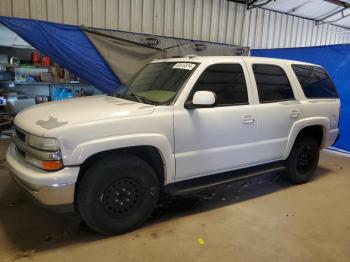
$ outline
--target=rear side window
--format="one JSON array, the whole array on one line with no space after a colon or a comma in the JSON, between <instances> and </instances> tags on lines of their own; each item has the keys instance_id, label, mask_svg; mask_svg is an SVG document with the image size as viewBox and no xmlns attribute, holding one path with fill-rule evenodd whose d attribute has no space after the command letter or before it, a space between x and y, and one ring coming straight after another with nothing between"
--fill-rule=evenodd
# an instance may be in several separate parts
<instances>
[{"instance_id":1,"label":"rear side window","mask_svg":"<svg viewBox=\"0 0 350 262\"><path fill-rule=\"evenodd\" d=\"M255 78L258 91L259 99L260 103L267 103L284 101L289 100L295 100L294 96L293 91L287 76L283 69L278 66L274 65L260 64L255 64L252 66Z\"/></svg>"},{"instance_id":2,"label":"rear side window","mask_svg":"<svg viewBox=\"0 0 350 262\"><path fill-rule=\"evenodd\" d=\"M316 66L300 65L292 65L292 68L297 77L300 84L306 97L309 98L337 98L338 96L337 92L330 78L325 70L321 68Z\"/></svg>"},{"instance_id":3,"label":"rear side window","mask_svg":"<svg viewBox=\"0 0 350 262\"><path fill-rule=\"evenodd\" d=\"M247 88L244 73L242 68L240 64L217 64L208 66L199 78L194 87L192 91L192 97L195 91L211 91L215 93L217 98L216 106L243 105L248 103L248 99Z\"/></svg>"}]
</instances>

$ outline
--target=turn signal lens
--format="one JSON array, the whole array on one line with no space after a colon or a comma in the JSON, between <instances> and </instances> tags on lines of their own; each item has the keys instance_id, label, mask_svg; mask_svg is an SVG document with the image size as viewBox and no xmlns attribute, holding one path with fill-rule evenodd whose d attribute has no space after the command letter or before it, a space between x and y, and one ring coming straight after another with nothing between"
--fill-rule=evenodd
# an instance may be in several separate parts
<instances>
[{"instance_id":1,"label":"turn signal lens","mask_svg":"<svg viewBox=\"0 0 350 262\"><path fill-rule=\"evenodd\" d=\"M40 160L32 157L28 155L25 156L26 161L30 163L39 168L49 171L54 171L59 170L63 168L63 164L62 160Z\"/></svg>"},{"instance_id":2,"label":"turn signal lens","mask_svg":"<svg viewBox=\"0 0 350 262\"><path fill-rule=\"evenodd\" d=\"M63 164L61 160L49 161L43 160L42 163L42 169L50 171L58 170L63 168Z\"/></svg>"}]
</instances>

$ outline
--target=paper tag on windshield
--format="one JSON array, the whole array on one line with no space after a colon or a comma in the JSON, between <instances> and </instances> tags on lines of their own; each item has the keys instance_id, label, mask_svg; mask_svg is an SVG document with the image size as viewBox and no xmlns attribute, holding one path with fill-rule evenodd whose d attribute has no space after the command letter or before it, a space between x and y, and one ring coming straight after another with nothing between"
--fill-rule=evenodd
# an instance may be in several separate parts
<instances>
[{"instance_id":1,"label":"paper tag on windshield","mask_svg":"<svg viewBox=\"0 0 350 262\"><path fill-rule=\"evenodd\" d=\"M191 70L197 65L190 63L177 63L172 67L175 69L180 69Z\"/></svg>"}]
</instances>

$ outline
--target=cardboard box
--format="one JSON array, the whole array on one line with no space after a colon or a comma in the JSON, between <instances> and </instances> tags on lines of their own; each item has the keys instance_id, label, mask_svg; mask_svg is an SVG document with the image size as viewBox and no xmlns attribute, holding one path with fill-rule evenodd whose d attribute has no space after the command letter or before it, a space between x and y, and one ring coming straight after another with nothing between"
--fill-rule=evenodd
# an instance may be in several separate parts
<instances>
[{"instance_id":1,"label":"cardboard box","mask_svg":"<svg viewBox=\"0 0 350 262\"><path fill-rule=\"evenodd\" d=\"M49 73L50 71L53 76L57 76L57 67L56 66L51 66L49 69Z\"/></svg>"},{"instance_id":2,"label":"cardboard box","mask_svg":"<svg viewBox=\"0 0 350 262\"><path fill-rule=\"evenodd\" d=\"M52 81L52 77L51 73L47 72L43 72L40 74L40 78L42 82L50 82Z\"/></svg>"},{"instance_id":3,"label":"cardboard box","mask_svg":"<svg viewBox=\"0 0 350 262\"><path fill-rule=\"evenodd\" d=\"M70 80L71 79L70 74L70 72L66 69L64 69L64 79L66 80Z\"/></svg>"},{"instance_id":4,"label":"cardboard box","mask_svg":"<svg viewBox=\"0 0 350 262\"><path fill-rule=\"evenodd\" d=\"M50 68L50 72L51 72L53 76L57 76L62 77L64 76L64 69L58 66L51 66Z\"/></svg>"},{"instance_id":5,"label":"cardboard box","mask_svg":"<svg viewBox=\"0 0 350 262\"><path fill-rule=\"evenodd\" d=\"M62 78L64 75L64 69L62 68L57 68L57 75Z\"/></svg>"},{"instance_id":6,"label":"cardboard box","mask_svg":"<svg viewBox=\"0 0 350 262\"><path fill-rule=\"evenodd\" d=\"M55 74L52 78L52 81L56 83L59 83L60 81L60 77L56 75Z\"/></svg>"}]
</instances>

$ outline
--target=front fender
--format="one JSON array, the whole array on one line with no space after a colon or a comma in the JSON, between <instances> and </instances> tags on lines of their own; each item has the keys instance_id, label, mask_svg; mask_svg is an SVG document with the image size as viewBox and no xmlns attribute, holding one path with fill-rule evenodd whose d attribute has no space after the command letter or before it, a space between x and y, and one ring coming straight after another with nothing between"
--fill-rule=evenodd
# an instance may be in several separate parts
<instances>
[{"instance_id":1,"label":"front fender","mask_svg":"<svg viewBox=\"0 0 350 262\"><path fill-rule=\"evenodd\" d=\"M162 158L164 165L164 180L165 184L169 183L173 181L175 176L175 163L173 151L171 145L166 137L162 135L158 134L131 134L129 135L125 135L112 137L100 138L95 140L84 142L75 147L71 154L67 159L66 165L81 165L86 159L95 154L105 151L130 147L139 146L152 146L158 149Z\"/></svg>"},{"instance_id":2,"label":"front fender","mask_svg":"<svg viewBox=\"0 0 350 262\"><path fill-rule=\"evenodd\" d=\"M306 118L295 122L292 127L289 134L288 139L287 145L284 153L283 158L284 159L288 158L289 155L296 139L301 130L309 126L322 126L323 128L323 140L320 147L324 147L325 141L327 137L326 134L328 134L330 127L330 122L328 118L326 117L313 117L311 118Z\"/></svg>"}]
</instances>

